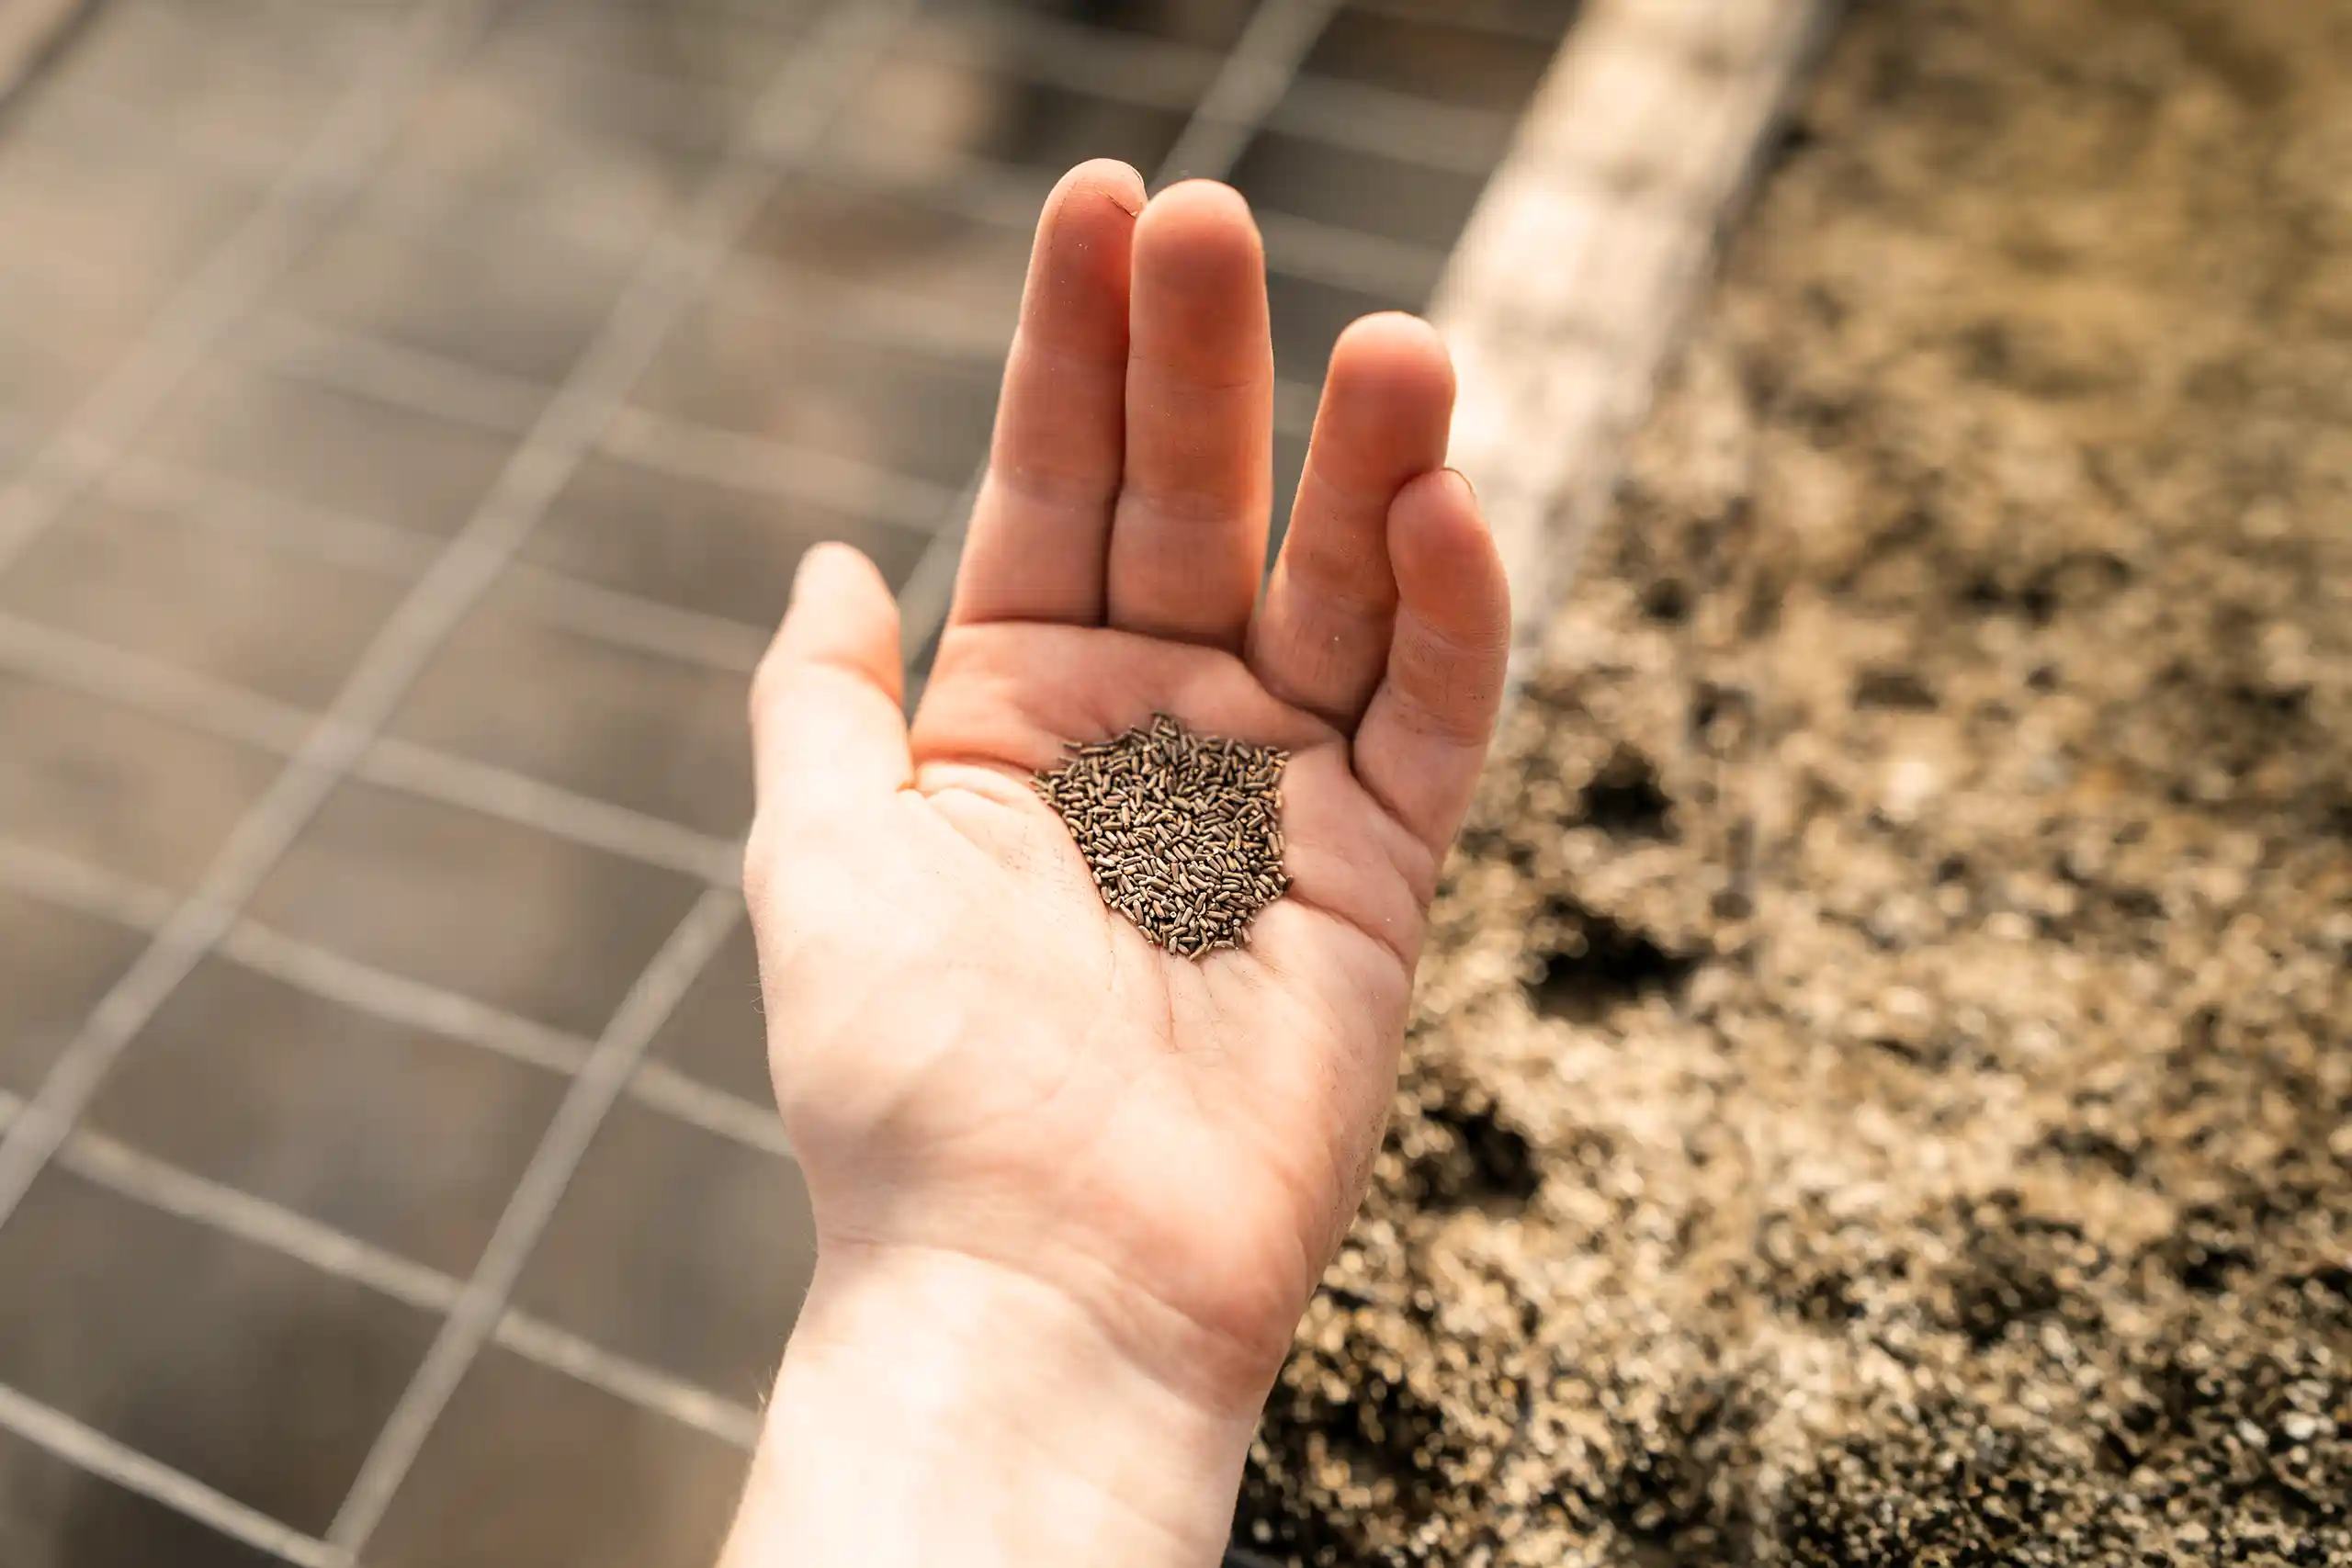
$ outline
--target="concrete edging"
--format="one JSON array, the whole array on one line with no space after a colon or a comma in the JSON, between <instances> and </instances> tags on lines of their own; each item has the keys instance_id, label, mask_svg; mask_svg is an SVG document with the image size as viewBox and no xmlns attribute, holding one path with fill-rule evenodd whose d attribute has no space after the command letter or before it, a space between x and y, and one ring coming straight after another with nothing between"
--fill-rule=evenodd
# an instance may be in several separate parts
<instances>
[{"instance_id":1,"label":"concrete edging","mask_svg":"<svg viewBox=\"0 0 2352 1568\"><path fill-rule=\"evenodd\" d=\"M1834 0L1593 0L1570 33L1454 253L1430 310L1453 347L1461 377L1451 459L1474 479L1496 534L1512 582L1515 679L1572 584L1582 547L1612 497L1626 439L1645 412L1726 225L1752 186L1765 149L1835 12Z\"/></svg>"}]
</instances>

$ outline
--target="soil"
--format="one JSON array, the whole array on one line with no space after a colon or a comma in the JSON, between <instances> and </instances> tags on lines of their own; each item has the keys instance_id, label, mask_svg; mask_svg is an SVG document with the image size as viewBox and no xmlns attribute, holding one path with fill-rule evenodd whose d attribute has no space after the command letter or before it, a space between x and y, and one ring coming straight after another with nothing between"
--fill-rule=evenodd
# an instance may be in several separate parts
<instances>
[{"instance_id":1,"label":"soil","mask_svg":"<svg viewBox=\"0 0 2352 1568\"><path fill-rule=\"evenodd\" d=\"M1634 455L1624 490L1506 733L1437 908L1395 1122L1365 1212L1306 1320L1267 1417L1243 1499L1238 1539L1278 1560L1524 1564L2352 1563L2352 6L2312 0L1891 0L1849 15Z\"/></svg>"}]
</instances>

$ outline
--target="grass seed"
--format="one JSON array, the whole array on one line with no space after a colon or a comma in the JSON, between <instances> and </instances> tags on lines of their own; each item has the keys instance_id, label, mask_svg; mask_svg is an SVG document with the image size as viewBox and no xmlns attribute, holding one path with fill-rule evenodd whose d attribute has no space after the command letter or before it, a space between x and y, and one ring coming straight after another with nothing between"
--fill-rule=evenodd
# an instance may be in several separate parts
<instances>
[{"instance_id":1,"label":"grass seed","mask_svg":"<svg viewBox=\"0 0 2352 1568\"><path fill-rule=\"evenodd\" d=\"M1281 749L1198 734L1162 713L1145 725L1106 740L1070 745L1066 761L1035 776L1035 786L1069 828L1106 904L1130 919L1148 940L1177 956L1193 957L1242 945L1253 919L1290 886L1283 866L1280 785L1288 753Z\"/></svg>"}]
</instances>

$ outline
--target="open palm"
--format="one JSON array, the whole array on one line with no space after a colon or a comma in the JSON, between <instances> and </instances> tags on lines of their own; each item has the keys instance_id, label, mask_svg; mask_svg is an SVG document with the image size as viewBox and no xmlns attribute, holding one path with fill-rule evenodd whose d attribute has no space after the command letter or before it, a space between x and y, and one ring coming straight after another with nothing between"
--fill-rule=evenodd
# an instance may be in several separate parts
<instances>
[{"instance_id":1,"label":"open palm","mask_svg":"<svg viewBox=\"0 0 2352 1568\"><path fill-rule=\"evenodd\" d=\"M810 1181L823 1253L933 1253L1012 1273L1071 1301L1114 1337L1183 1348L1172 1373L1241 1400L1261 1393L1361 1194L1389 1095L1426 903L1485 750L1502 682L1508 615L1501 571L1465 482L1442 468L1453 376L1434 333L1405 316L1360 321L1338 344L1283 555L1263 593L1273 381L1261 248L1244 203L1223 186L1180 185L1151 201L1124 165L1089 164L1064 178L1045 211L953 614L910 733L904 722L896 609L872 566L839 547L811 553L754 696L761 802L748 869L780 1104ZM1291 892L1258 917L1246 947L1195 960L1170 957L1103 904L1068 831L1029 785L1070 743L1113 736L1163 710L1202 731L1289 748L1283 817Z\"/></svg>"}]
</instances>

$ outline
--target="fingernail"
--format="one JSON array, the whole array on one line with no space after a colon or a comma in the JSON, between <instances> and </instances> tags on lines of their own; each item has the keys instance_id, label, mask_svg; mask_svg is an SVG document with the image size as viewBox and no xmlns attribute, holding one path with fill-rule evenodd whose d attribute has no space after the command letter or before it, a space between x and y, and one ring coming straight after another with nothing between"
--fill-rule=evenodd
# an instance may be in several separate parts
<instances>
[{"instance_id":1,"label":"fingernail","mask_svg":"<svg viewBox=\"0 0 2352 1568\"><path fill-rule=\"evenodd\" d=\"M1479 499L1475 485L1466 472L1458 468L1449 466L1445 471L1454 476L1460 482L1474 504L1477 503Z\"/></svg>"}]
</instances>

